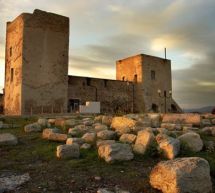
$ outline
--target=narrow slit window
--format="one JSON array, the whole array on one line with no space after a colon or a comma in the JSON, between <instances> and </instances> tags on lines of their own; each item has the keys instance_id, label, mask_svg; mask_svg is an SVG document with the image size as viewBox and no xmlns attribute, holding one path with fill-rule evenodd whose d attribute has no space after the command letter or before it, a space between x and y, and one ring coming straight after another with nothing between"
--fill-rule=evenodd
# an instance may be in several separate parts
<instances>
[{"instance_id":1,"label":"narrow slit window","mask_svg":"<svg viewBox=\"0 0 215 193\"><path fill-rule=\"evenodd\" d=\"M104 80L104 87L107 87L107 80Z\"/></svg>"},{"instance_id":2,"label":"narrow slit window","mask_svg":"<svg viewBox=\"0 0 215 193\"><path fill-rule=\"evenodd\" d=\"M137 74L135 74L134 77L134 82L137 83Z\"/></svg>"},{"instance_id":3,"label":"narrow slit window","mask_svg":"<svg viewBox=\"0 0 215 193\"><path fill-rule=\"evenodd\" d=\"M9 54L11 58L12 55L12 47L10 47Z\"/></svg>"},{"instance_id":4,"label":"narrow slit window","mask_svg":"<svg viewBox=\"0 0 215 193\"><path fill-rule=\"evenodd\" d=\"M151 80L155 80L156 78L156 74L154 70L152 70L151 73Z\"/></svg>"},{"instance_id":5,"label":"narrow slit window","mask_svg":"<svg viewBox=\"0 0 215 193\"><path fill-rule=\"evenodd\" d=\"M11 82L13 82L14 76L14 70L15 69L11 68Z\"/></svg>"},{"instance_id":6,"label":"narrow slit window","mask_svg":"<svg viewBox=\"0 0 215 193\"><path fill-rule=\"evenodd\" d=\"M125 81L125 76L123 76L122 79L122 81Z\"/></svg>"},{"instance_id":7,"label":"narrow slit window","mask_svg":"<svg viewBox=\"0 0 215 193\"><path fill-rule=\"evenodd\" d=\"M87 83L87 86L90 86L91 84L91 79L89 78L86 79Z\"/></svg>"}]
</instances>

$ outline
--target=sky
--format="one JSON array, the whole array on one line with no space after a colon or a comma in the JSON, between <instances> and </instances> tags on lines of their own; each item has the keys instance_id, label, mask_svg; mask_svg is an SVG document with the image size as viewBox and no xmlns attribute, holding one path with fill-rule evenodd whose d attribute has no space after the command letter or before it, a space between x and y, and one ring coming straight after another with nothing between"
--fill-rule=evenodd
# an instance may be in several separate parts
<instances>
[{"instance_id":1,"label":"sky","mask_svg":"<svg viewBox=\"0 0 215 193\"><path fill-rule=\"evenodd\" d=\"M7 21L10 21L23 12L27 12L32 13L34 9L39 9L67 16L70 18L69 74L83 76L115 79L115 61L130 56L142 53L162 57L164 57L164 48L167 47L167 58L172 61L173 95L175 99L182 108L196 108L204 106L215 105L215 4L215 0L195 0L191 1L183 0L136 0L134 1L128 0L30 0L0 0L0 90L3 88L4 82L5 27Z\"/></svg>"}]
</instances>

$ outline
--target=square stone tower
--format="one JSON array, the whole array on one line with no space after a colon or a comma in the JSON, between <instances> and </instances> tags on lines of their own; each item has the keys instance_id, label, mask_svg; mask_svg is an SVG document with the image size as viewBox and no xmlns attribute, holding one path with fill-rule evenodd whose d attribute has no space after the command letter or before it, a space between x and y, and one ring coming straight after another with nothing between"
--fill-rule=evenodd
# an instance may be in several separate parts
<instances>
[{"instance_id":1,"label":"square stone tower","mask_svg":"<svg viewBox=\"0 0 215 193\"><path fill-rule=\"evenodd\" d=\"M116 62L116 79L119 80L130 81L134 86L134 102L135 100L134 109L137 112L173 112L175 107L175 111L177 111L178 106L172 98L172 88L171 65L171 61L166 59L156 57L143 54L138 55L123 59Z\"/></svg>"},{"instance_id":2,"label":"square stone tower","mask_svg":"<svg viewBox=\"0 0 215 193\"><path fill-rule=\"evenodd\" d=\"M24 13L19 16L13 21L7 23L6 40L5 74L5 95L4 108L5 114L10 115L39 114L42 113L63 112L67 112L68 84L68 59L69 37L69 18L55 14L46 12L39 10L35 10L32 14Z\"/></svg>"}]
</instances>

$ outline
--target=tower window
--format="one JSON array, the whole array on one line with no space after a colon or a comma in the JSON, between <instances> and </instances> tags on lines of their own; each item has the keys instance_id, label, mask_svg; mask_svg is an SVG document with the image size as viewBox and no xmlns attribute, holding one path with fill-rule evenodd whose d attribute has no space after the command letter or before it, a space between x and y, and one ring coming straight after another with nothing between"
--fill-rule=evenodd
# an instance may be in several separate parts
<instances>
[{"instance_id":1,"label":"tower window","mask_svg":"<svg viewBox=\"0 0 215 193\"><path fill-rule=\"evenodd\" d=\"M122 81L125 81L125 76L123 76L122 79Z\"/></svg>"},{"instance_id":2,"label":"tower window","mask_svg":"<svg viewBox=\"0 0 215 193\"><path fill-rule=\"evenodd\" d=\"M135 74L134 77L134 82L137 83L137 74Z\"/></svg>"},{"instance_id":3,"label":"tower window","mask_svg":"<svg viewBox=\"0 0 215 193\"><path fill-rule=\"evenodd\" d=\"M86 79L87 83L87 86L90 86L91 84L91 79L89 78Z\"/></svg>"},{"instance_id":4,"label":"tower window","mask_svg":"<svg viewBox=\"0 0 215 193\"><path fill-rule=\"evenodd\" d=\"M14 70L15 69L11 68L11 72L10 81L13 82L14 74Z\"/></svg>"},{"instance_id":5,"label":"tower window","mask_svg":"<svg viewBox=\"0 0 215 193\"><path fill-rule=\"evenodd\" d=\"M151 73L151 80L155 80L156 79L156 75L154 70L152 70Z\"/></svg>"},{"instance_id":6,"label":"tower window","mask_svg":"<svg viewBox=\"0 0 215 193\"><path fill-rule=\"evenodd\" d=\"M104 80L104 87L107 87L107 80Z\"/></svg>"},{"instance_id":7,"label":"tower window","mask_svg":"<svg viewBox=\"0 0 215 193\"><path fill-rule=\"evenodd\" d=\"M11 58L12 55L12 47L10 47L9 54Z\"/></svg>"}]
</instances>

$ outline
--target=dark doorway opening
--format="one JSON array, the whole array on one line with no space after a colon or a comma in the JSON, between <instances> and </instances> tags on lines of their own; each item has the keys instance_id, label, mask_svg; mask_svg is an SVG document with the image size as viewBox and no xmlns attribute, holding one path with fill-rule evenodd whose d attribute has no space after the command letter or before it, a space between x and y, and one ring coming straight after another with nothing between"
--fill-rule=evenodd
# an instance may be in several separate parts
<instances>
[{"instance_id":1,"label":"dark doorway opening","mask_svg":"<svg viewBox=\"0 0 215 193\"><path fill-rule=\"evenodd\" d=\"M68 108L68 112L78 112L79 110L80 100L78 99L70 99L69 101Z\"/></svg>"},{"instance_id":2,"label":"dark doorway opening","mask_svg":"<svg viewBox=\"0 0 215 193\"><path fill-rule=\"evenodd\" d=\"M158 113L158 105L157 105L153 103L151 108L154 113Z\"/></svg>"},{"instance_id":3,"label":"dark doorway opening","mask_svg":"<svg viewBox=\"0 0 215 193\"><path fill-rule=\"evenodd\" d=\"M173 104L171 104L171 112L173 113L177 113L177 107Z\"/></svg>"}]
</instances>

